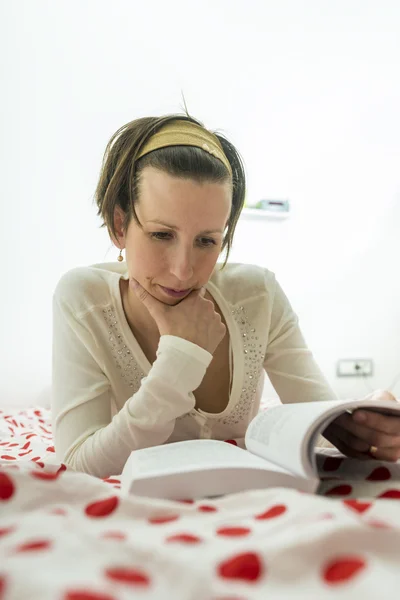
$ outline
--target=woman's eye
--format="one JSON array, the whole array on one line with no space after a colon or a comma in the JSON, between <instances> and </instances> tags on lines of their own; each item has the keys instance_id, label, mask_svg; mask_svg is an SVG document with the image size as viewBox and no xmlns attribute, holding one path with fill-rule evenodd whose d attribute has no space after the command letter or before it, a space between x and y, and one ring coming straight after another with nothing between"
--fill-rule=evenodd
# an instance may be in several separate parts
<instances>
[{"instance_id":1,"label":"woman's eye","mask_svg":"<svg viewBox=\"0 0 400 600\"><path fill-rule=\"evenodd\" d=\"M167 232L155 232L150 234L150 237L157 240L169 240L171 236L171 234Z\"/></svg>"},{"instance_id":2,"label":"woman's eye","mask_svg":"<svg viewBox=\"0 0 400 600\"><path fill-rule=\"evenodd\" d=\"M172 239L173 235L169 232L153 232L149 234L151 239L154 239L160 241L168 241ZM216 241L212 238L202 237L203 238L199 238L197 242L199 246L203 247L207 247L211 246L216 245Z\"/></svg>"},{"instance_id":3,"label":"woman's eye","mask_svg":"<svg viewBox=\"0 0 400 600\"><path fill-rule=\"evenodd\" d=\"M200 238L200 244L203 246L208 246L215 245L216 243L214 239L210 238Z\"/></svg>"}]
</instances>

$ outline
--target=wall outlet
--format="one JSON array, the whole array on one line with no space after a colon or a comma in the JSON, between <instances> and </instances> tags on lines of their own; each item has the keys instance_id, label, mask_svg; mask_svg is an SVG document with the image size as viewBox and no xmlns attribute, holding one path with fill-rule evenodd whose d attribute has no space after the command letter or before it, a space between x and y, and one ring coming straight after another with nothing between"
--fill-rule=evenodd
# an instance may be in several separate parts
<instances>
[{"instance_id":1,"label":"wall outlet","mask_svg":"<svg viewBox=\"0 0 400 600\"><path fill-rule=\"evenodd\" d=\"M373 363L372 359L342 359L337 362L337 369L336 373L338 377L355 376L373 376Z\"/></svg>"}]
</instances>

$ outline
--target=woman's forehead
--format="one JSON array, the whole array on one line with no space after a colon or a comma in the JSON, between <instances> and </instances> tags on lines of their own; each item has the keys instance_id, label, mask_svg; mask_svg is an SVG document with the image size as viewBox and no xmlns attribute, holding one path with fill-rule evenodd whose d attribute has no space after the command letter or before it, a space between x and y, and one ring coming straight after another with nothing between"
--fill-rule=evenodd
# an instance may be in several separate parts
<instances>
[{"instance_id":1,"label":"woman's forehead","mask_svg":"<svg viewBox=\"0 0 400 600\"><path fill-rule=\"evenodd\" d=\"M208 182L198 182L192 179L179 178L155 169L150 168L143 171L139 199L140 211L146 220L171 220L172 216L176 217L180 215L190 219L192 215L197 218L201 217L205 219L209 218L224 219L230 211L232 194L229 182L224 183Z\"/></svg>"}]
</instances>

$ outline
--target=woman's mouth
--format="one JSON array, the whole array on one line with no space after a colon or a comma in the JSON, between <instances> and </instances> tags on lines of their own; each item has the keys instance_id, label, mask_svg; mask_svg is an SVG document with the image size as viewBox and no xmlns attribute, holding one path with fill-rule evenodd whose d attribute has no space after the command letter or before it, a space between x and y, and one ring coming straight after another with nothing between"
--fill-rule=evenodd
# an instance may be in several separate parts
<instances>
[{"instance_id":1,"label":"woman's mouth","mask_svg":"<svg viewBox=\"0 0 400 600\"><path fill-rule=\"evenodd\" d=\"M162 289L162 291L171 297L178 298L182 298L190 293L191 289L191 288L184 290L176 290L162 286L158 286Z\"/></svg>"}]
</instances>

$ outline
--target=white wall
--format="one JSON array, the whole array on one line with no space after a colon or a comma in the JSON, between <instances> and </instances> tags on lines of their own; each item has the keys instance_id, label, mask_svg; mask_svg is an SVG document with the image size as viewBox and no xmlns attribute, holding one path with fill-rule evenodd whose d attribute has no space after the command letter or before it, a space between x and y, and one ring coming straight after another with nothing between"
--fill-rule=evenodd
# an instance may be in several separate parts
<instances>
[{"instance_id":1,"label":"white wall","mask_svg":"<svg viewBox=\"0 0 400 600\"><path fill-rule=\"evenodd\" d=\"M396 0L302 0L211 0L207 2L103 0L4 0L0 5L0 48L3 59L0 104L1 134L1 251L3 273L1 303L0 406L25 405L41 400L50 381L51 347L51 293L60 275L71 267L115 258L104 230L99 230L92 200L104 148L111 134L122 124L139 116L180 111L182 89L190 111L212 128L220 128L236 143L244 158L249 176L249 201L264 197L289 197L293 203L292 219L283 223L241 221L231 260L260 263L275 271L300 316L306 337L325 373L342 396L365 394L367 382L335 378L335 361L341 357L372 357L377 371L370 387L388 387L400 370L400 289L398 273L400 210L400 3ZM394 390L400 395L400 380Z\"/></svg>"}]
</instances>

